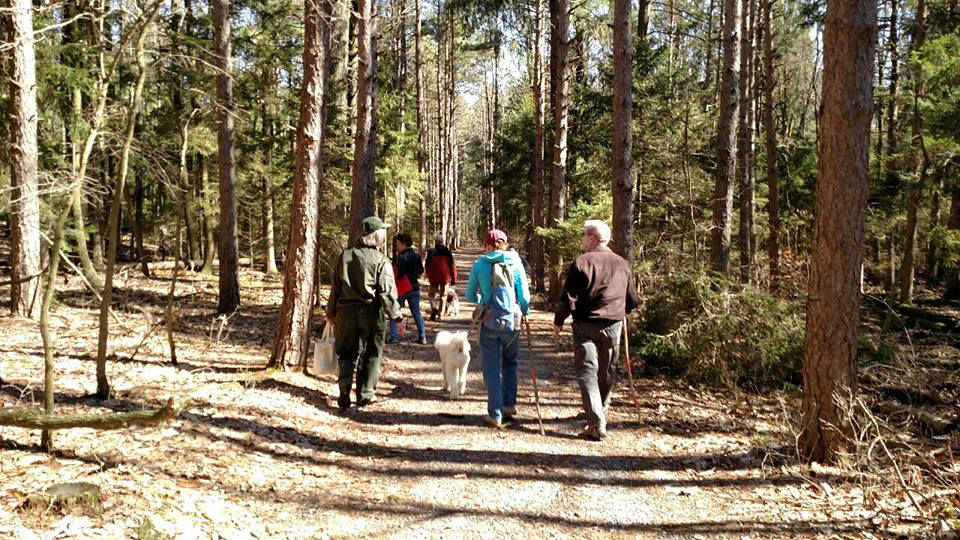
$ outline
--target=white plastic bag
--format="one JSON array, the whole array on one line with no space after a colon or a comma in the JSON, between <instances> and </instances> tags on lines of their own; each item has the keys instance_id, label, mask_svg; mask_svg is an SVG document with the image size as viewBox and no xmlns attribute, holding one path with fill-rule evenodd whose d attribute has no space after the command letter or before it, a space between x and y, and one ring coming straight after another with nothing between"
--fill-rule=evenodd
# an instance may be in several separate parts
<instances>
[{"instance_id":1,"label":"white plastic bag","mask_svg":"<svg viewBox=\"0 0 960 540\"><path fill-rule=\"evenodd\" d=\"M328 323L325 325L320 339L314 341L314 361L313 370L315 375L328 374L339 374L339 364L335 352L334 345L335 339L332 325Z\"/></svg>"}]
</instances>

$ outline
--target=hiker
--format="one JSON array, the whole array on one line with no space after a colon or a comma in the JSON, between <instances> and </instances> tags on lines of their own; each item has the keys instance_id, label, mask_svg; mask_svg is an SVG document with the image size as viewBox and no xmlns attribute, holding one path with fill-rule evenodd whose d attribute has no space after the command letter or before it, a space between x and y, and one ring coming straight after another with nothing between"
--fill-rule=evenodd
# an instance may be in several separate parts
<instances>
[{"instance_id":1,"label":"hiker","mask_svg":"<svg viewBox=\"0 0 960 540\"><path fill-rule=\"evenodd\" d=\"M522 320L528 314L530 297L525 273L517 252L507 250L508 245L507 236L503 231L492 229L486 233L484 243L487 253L476 261L471 269L465 296L467 301L478 304L472 321L480 327L479 343L481 351L483 377L488 396L488 413L484 420L485 424L496 429L502 428L503 421L516 416L517 384L517 360Z\"/></svg>"},{"instance_id":2,"label":"hiker","mask_svg":"<svg viewBox=\"0 0 960 540\"><path fill-rule=\"evenodd\" d=\"M386 241L386 225L378 217L367 217L362 222L363 235L357 240L356 247L345 249L338 258L325 317L328 324L334 324L335 340L334 347L340 364L338 406L343 411L351 406L350 395L355 365L357 365L356 393L358 407L375 402L375 392L387 326L385 318L394 321L400 320L401 316L394 276L390 261L380 250Z\"/></svg>"},{"instance_id":3,"label":"hiker","mask_svg":"<svg viewBox=\"0 0 960 540\"><path fill-rule=\"evenodd\" d=\"M606 415L616 375L616 368L623 321L626 315L640 303L629 263L607 247L611 234L610 227L600 220L585 221L582 243L583 253L569 267L554 320L556 336L559 338L564 322L569 315L573 316L574 359L587 425L580 437L597 441L606 437Z\"/></svg>"},{"instance_id":4,"label":"hiker","mask_svg":"<svg viewBox=\"0 0 960 540\"><path fill-rule=\"evenodd\" d=\"M457 270L452 253L444 243L444 235L436 235L435 240L435 248L428 250L425 262L425 268L429 283L430 320L434 321L441 318L445 312L447 304L447 300L456 284ZM435 306L434 297L439 296L438 301L439 307Z\"/></svg>"},{"instance_id":5,"label":"hiker","mask_svg":"<svg viewBox=\"0 0 960 540\"><path fill-rule=\"evenodd\" d=\"M396 270L395 280L397 284L400 306L408 305L415 321L418 333L417 344L427 344L424 322L420 308L420 292L418 279L424 270L420 257L412 247L412 238L406 234L398 234L395 238L395 246L397 253L394 259L394 266ZM389 328L389 334L386 343L398 343L398 322L391 321Z\"/></svg>"}]
</instances>

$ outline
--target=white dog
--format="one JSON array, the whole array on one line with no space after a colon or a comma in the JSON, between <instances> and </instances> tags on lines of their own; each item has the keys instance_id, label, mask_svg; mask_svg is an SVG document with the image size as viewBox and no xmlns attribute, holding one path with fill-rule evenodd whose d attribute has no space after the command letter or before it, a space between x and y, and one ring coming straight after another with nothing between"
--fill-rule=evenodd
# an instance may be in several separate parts
<instances>
[{"instance_id":1,"label":"white dog","mask_svg":"<svg viewBox=\"0 0 960 540\"><path fill-rule=\"evenodd\" d=\"M467 371L470 360L470 346L467 332L459 332L439 331L435 339L435 344L440 356L444 380L443 391L450 391L450 399L456 399L466 392Z\"/></svg>"}]
</instances>

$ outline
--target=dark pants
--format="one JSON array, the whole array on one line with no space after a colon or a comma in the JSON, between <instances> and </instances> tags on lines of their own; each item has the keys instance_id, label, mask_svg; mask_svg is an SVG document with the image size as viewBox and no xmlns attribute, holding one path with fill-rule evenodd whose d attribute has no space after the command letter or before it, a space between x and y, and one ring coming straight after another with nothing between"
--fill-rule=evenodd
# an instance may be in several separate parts
<instances>
[{"instance_id":1,"label":"dark pants","mask_svg":"<svg viewBox=\"0 0 960 540\"><path fill-rule=\"evenodd\" d=\"M339 307L336 315L335 338L335 348L339 361L340 371L338 380L341 400L349 397L355 367L357 368L356 391L358 401L362 398L374 398L387 326L378 304L357 306L347 306Z\"/></svg>"},{"instance_id":2,"label":"dark pants","mask_svg":"<svg viewBox=\"0 0 960 540\"><path fill-rule=\"evenodd\" d=\"M573 324L574 354L577 377L583 404L589 426L606 426L605 411L609 405L611 391L616 379L616 363L618 357L622 322L605 321L575 321Z\"/></svg>"}]
</instances>

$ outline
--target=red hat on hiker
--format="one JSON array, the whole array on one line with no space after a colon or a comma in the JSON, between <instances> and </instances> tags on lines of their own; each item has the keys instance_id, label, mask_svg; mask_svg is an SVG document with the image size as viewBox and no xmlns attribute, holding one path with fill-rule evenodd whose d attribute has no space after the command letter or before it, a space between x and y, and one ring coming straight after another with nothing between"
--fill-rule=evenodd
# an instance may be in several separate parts
<instances>
[{"instance_id":1,"label":"red hat on hiker","mask_svg":"<svg viewBox=\"0 0 960 540\"><path fill-rule=\"evenodd\" d=\"M508 239L506 233L498 229L490 229L486 234L484 242L484 246L495 246L499 243L507 243Z\"/></svg>"}]
</instances>

